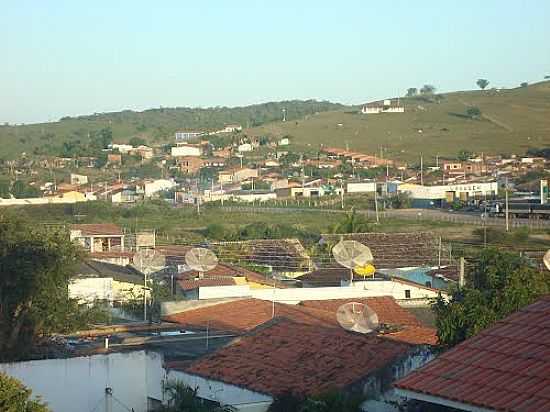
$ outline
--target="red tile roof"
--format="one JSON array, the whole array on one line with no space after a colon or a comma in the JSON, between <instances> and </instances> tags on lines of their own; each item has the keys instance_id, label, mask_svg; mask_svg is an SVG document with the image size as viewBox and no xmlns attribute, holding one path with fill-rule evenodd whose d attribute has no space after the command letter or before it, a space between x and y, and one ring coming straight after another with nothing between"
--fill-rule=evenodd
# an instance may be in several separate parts
<instances>
[{"instance_id":1,"label":"red tile roof","mask_svg":"<svg viewBox=\"0 0 550 412\"><path fill-rule=\"evenodd\" d=\"M387 338L413 344L421 344L434 345L438 342L435 329L425 327L415 318L413 314L400 307L392 297L375 297L377 298L316 301L306 301L299 305L292 305L280 303L275 303L275 316L284 317L298 323L309 324L340 329L336 319L336 310L343 303L354 301L366 303L377 312L381 323L403 327L391 332L385 332L383 336ZM179 323L188 327L206 328L207 322L212 329L241 333L252 330L256 327L269 321L273 318L273 302L253 299L243 299L190 310L165 317L166 321Z\"/></svg>"},{"instance_id":2,"label":"red tile roof","mask_svg":"<svg viewBox=\"0 0 550 412\"><path fill-rule=\"evenodd\" d=\"M121 227L115 224L107 223L105 224L77 224L71 225L71 230L80 230L83 236L106 235L121 236L123 233Z\"/></svg>"},{"instance_id":3,"label":"red tile roof","mask_svg":"<svg viewBox=\"0 0 550 412\"><path fill-rule=\"evenodd\" d=\"M164 317L166 321L179 323L188 327L195 327L204 328L208 322L210 328L215 329L240 333L249 331L273 318L273 306L272 302L254 299L244 299L186 311ZM314 324L330 327L336 327L337 325L334 314L325 311L293 305L275 303L275 316L281 316L301 323Z\"/></svg>"},{"instance_id":4,"label":"red tile roof","mask_svg":"<svg viewBox=\"0 0 550 412\"><path fill-rule=\"evenodd\" d=\"M401 389L429 395L464 404L501 411L550 411L550 296L547 296L515 313L441 355L433 361L397 382L395 386Z\"/></svg>"},{"instance_id":5,"label":"red tile roof","mask_svg":"<svg viewBox=\"0 0 550 412\"><path fill-rule=\"evenodd\" d=\"M333 388L342 388L348 386L404 357L411 348L406 344L379 338L375 336L352 333L339 329L300 324L284 319L277 319L274 323L268 327L259 329L224 348L193 363L185 372L224 382L266 394L276 395L291 391L295 393L306 394L321 393Z\"/></svg>"},{"instance_id":6,"label":"red tile roof","mask_svg":"<svg viewBox=\"0 0 550 412\"><path fill-rule=\"evenodd\" d=\"M224 277L214 278L209 277L205 278L201 278L183 279L178 280L178 284L182 290L187 291L195 289L202 287L221 286L232 286L236 285L235 280L230 277Z\"/></svg>"},{"instance_id":7,"label":"red tile roof","mask_svg":"<svg viewBox=\"0 0 550 412\"><path fill-rule=\"evenodd\" d=\"M394 298L386 295L381 297L377 297L362 299L341 299L310 301L304 301L299 304L308 307L329 311L335 313L342 304L350 302L357 302L366 304L376 312L380 323L400 325L403 326L422 326L421 322L410 312L398 305Z\"/></svg>"}]
</instances>

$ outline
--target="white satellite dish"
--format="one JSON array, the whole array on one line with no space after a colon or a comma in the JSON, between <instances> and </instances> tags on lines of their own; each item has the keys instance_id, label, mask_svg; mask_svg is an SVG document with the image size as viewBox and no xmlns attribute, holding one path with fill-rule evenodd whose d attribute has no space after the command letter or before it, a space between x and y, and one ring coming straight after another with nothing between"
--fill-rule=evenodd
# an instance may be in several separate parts
<instances>
[{"instance_id":1,"label":"white satellite dish","mask_svg":"<svg viewBox=\"0 0 550 412\"><path fill-rule=\"evenodd\" d=\"M213 269L217 266L218 262L218 258L211 250L204 248L193 248L186 253L185 258L186 263L191 269L199 272L199 277L202 277L203 273Z\"/></svg>"},{"instance_id":2,"label":"white satellite dish","mask_svg":"<svg viewBox=\"0 0 550 412\"><path fill-rule=\"evenodd\" d=\"M377 314L369 307L365 304L354 302L350 302L342 305L337 309L336 316L337 320L341 327L347 330L360 333L368 333L377 329L379 322Z\"/></svg>"},{"instance_id":3,"label":"white satellite dish","mask_svg":"<svg viewBox=\"0 0 550 412\"><path fill-rule=\"evenodd\" d=\"M143 273L147 275L158 271L162 269L166 266L166 260L164 255L158 253L153 249L139 249L135 254L133 260L133 265Z\"/></svg>"},{"instance_id":4,"label":"white satellite dish","mask_svg":"<svg viewBox=\"0 0 550 412\"><path fill-rule=\"evenodd\" d=\"M374 259L371 250L366 246L354 240L342 240L332 248L332 253L336 261L343 266L350 269L350 276L352 282L353 280L353 271L355 268L362 267L373 262Z\"/></svg>"},{"instance_id":5,"label":"white satellite dish","mask_svg":"<svg viewBox=\"0 0 550 412\"><path fill-rule=\"evenodd\" d=\"M543 257L543 262L547 269L550 270L550 250L548 250Z\"/></svg>"}]
</instances>

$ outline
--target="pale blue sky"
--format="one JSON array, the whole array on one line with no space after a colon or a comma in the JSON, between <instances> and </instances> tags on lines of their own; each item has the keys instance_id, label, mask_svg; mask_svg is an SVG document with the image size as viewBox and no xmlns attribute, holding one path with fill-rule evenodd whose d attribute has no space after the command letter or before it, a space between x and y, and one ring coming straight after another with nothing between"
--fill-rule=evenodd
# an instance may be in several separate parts
<instances>
[{"instance_id":1,"label":"pale blue sky","mask_svg":"<svg viewBox=\"0 0 550 412\"><path fill-rule=\"evenodd\" d=\"M359 103L374 99L403 94L406 88L431 83L443 91L474 88L477 77L489 78L492 86L515 86L524 81L537 82L550 72L550 0L476 0L338 1L280 0L260 1L244 0L160 1L0 0L0 122L31 122L55 120L62 116L126 109L142 109L163 106L235 106L274 100L315 98L348 103Z\"/></svg>"}]
</instances>

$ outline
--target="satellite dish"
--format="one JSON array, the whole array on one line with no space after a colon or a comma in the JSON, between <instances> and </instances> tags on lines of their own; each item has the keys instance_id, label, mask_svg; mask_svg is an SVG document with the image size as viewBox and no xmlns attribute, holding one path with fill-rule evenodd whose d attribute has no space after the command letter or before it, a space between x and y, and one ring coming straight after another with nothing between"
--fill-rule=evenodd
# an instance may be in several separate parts
<instances>
[{"instance_id":1,"label":"satellite dish","mask_svg":"<svg viewBox=\"0 0 550 412\"><path fill-rule=\"evenodd\" d=\"M135 267L145 274L148 275L164 268L166 264L165 256L156 252L154 249L139 249L135 254L133 260L134 267Z\"/></svg>"},{"instance_id":2,"label":"satellite dish","mask_svg":"<svg viewBox=\"0 0 550 412\"><path fill-rule=\"evenodd\" d=\"M217 266L218 262L218 258L211 250L204 248L193 248L186 253L185 258L186 263L191 269L199 272L199 277L201 277L203 273L213 269Z\"/></svg>"},{"instance_id":3,"label":"satellite dish","mask_svg":"<svg viewBox=\"0 0 550 412\"><path fill-rule=\"evenodd\" d=\"M550 270L550 250L548 250L543 257L543 262L547 269Z\"/></svg>"},{"instance_id":4,"label":"satellite dish","mask_svg":"<svg viewBox=\"0 0 550 412\"><path fill-rule=\"evenodd\" d=\"M332 253L336 261L343 266L350 269L350 280L353 281L353 270L356 268L365 266L373 261L373 257L372 253L368 247L354 240L342 240L334 246L332 250Z\"/></svg>"},{"instance_id":5,"label":"satellite dish","mask_svg":"<svg viewBox=\"0 0 550 412\"><path fill-rule=\"evenodd\" d=\"M376 329L379 325L378 316L371 308L364 304L355 302L350 302L342 305L337 309L336 316L337 320L341 327L347 330L360 333L368 333Z\"/></svg>"},{"instance_id":6,"label":"satellite dish","mask_svg":"<svg viewBox=\"0 0 550 412\"><path fill-rule=\"evenodd\" d=\"M373 261L373 255L368 247L354 240L342 240L332 248L332 253L336 261L341 265L350 269L353 269L357 267L364 266Z\"/></svg>"}]
</instances>

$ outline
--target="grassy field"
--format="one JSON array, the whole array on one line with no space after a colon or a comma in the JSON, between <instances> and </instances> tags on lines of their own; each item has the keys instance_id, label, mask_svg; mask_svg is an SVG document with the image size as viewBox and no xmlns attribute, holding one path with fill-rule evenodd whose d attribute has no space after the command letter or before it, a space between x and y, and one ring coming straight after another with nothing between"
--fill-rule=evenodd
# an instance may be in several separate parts
<instances>
[{"instance_id":1,"label":"grassy field","mask_svg":"<svg viewBox=\"0 0 550 412\"><path fill-rule=\"evenodd\" d=\"M380 153L380 147L384 148L384 156L417 162L422 151L428 164L435 163L435 155L454 157L460 149L466 149L478 153L496 154L509 153L523 154L528 148L550 146L550 82L542 82L525 88L497 91L470 91L445 94L441 103L431 103L416 99L403 99L406 109L405 114L388 114L366 115L341 111L326 112L308 116L304 120L272 123L247 130L249 134L278 136L289 135L296 148L308 148L317 151L320 145L344 147L370 154ZM477 106L484 116L477 121L464 117L468 106Z\"/></svg>"},{"instance_id":2,"label":"grassy field","mask_svg":"<svg viewBox=\"0 0 550 412\"><path fill-rule=\"evenodd\" d=\"M114 142L121 143L127 142L133 137L144 138L149 145L157 145L174 141L174 131L183 129L218 130L228 123L239 123L244 127L270 122L281 117L281 110L285 107L288 119L298 119L312 113L343 109L343 105L327 102L293 100L293 101L272 102L242 107L188 108L165 108L146 110L142 112L126 111L65 118L55 122L13 126L0 124L0 143L2 147L0 159L9 159L17 157L22 153L32 154L36 148L40 148L47 145L57 147L68 141L79 141L87 144L89 134L104 128L111 128Z\"/></svg>"},{"instance_id":3,"label":"grassy field","mask_svg":"<svg viewBox=\"0 0 550 412\"><path fill-rule=\"evenodd\" d=\"M204 231L211 224L221 225L224 231L235 231L254 223L291 226L301 233L306 234L309 241L316 242L319 234L330 232L332 226L345 217L340 214L330 214L317 211L306 211L283 213L262 213L251 211L231 211L218 207L207 206L202 208L201 213L198 217L195 208L188 207L175 209L168 205L158 202L148 202L132 207L122 207L103 202L90 202L72 205L29 206L0 209L0 222L4 219L20 218L26 221L38 224L55 225L65 225L75 223L101 223L114 222L131 231L147 229L156 229L159 242L165 243L178 242L185 243L205 240ZM379 225L372 225L374 232L409 232L430 231L436 233L446 241L459 242L480 240L473 234L474 226L444 222L417 221L394 219L383 219ZM520 243L533 246L550 245L548 238L543 232L536 234L529 239L525 238ZM518 245L518 238L510 237L510 244Z\"/></svg>"}]
</instances>

